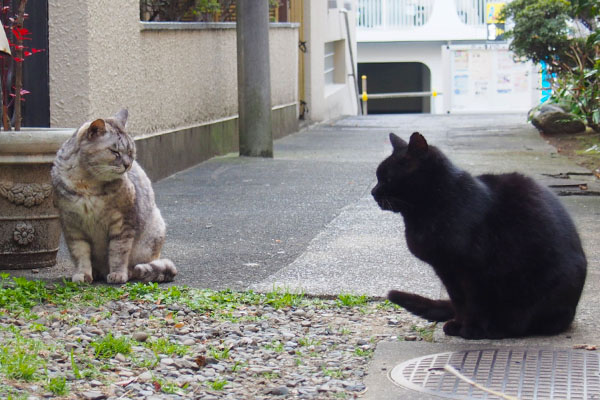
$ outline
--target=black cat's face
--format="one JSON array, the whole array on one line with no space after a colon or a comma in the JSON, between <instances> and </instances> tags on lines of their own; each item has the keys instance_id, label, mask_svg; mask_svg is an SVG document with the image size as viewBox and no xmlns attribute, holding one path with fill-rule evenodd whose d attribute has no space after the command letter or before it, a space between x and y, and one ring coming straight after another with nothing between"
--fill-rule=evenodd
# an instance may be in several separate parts
<instances>
[{"instance_id":1,"label":"black cat's face","mask_svg":"<svg viewBox=\"0 0 600 400\"><path fill-rule=\"evenodd\" d=\"M409 144L391 132L389 137L393 147L393 153L378 166L376 173L378 181L376 185L371 192L375 200L381 209L396 212L401 212L409 205L408 200L412 197L411 193L415 188L415 184L421 179L419 172L423 157L428 152L428 146L424 137L416 132L412 135Z\"/></svg>"}]
</instances>

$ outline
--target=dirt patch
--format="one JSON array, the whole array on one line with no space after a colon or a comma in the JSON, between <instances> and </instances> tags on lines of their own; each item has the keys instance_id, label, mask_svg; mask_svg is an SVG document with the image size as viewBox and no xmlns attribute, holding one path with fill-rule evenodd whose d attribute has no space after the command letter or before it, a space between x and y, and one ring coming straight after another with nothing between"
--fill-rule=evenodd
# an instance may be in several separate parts
<instances>
[{"instance_id":1,"label":"dirt patch","mask_svg":"<svg viewBox=\"0 0 600 400\"><path fill-rule=\"evenodd\" d=\"M549 135L541 133L541 136L550 144L556 148L558 153L567 157L572 160L577 164L586 168L594 172L600 179L600 134L589 130L584 133L578 134L559 134Z\"/></svg>"}]
</instances>

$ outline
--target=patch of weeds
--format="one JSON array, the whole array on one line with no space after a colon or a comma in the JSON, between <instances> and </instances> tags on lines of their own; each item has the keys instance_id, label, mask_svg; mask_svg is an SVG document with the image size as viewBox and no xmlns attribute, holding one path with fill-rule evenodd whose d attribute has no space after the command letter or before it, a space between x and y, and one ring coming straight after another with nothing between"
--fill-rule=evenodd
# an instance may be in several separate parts
<instances>
[{"instance_id":1,"label":"patch of weeds","mask_svg":"<svg viewBox=\"0 0 600 400\"><path fill-rule=\"evenodd\" d=\"M223 291L201 290L194 290L189 292L187 296L179 301L195 311L210 314L215 318L221 318L221 315L225 315L225 319L232 312L240 308L244 305L257 305L261 303L262 295L250 291L246 292L236 292L229 289Z\"/></svg>"},{"instance_id":2,"label":"patch of weeds","mask_svg":"<svg viewBox=\"0 0 600 400\"><path fill-rule=\"evenodd\" d=\"M341 369L329 369L324 366L323 365L322 370L322 371L325 376L330 377L336 379L340 379L345 378Z\"/></svg>"},{"instance_id":3,"label":"patch of weeds","mask_svg":"<svg viewBox=\"0 0 600 400\"><path fill-rule=\"evenodd\" d=\"M357 295L347 294L341 293L336 300L336 304L340 307L350 307L361 306L365 305L368 301L368 297L364 295Z\"/></svg>"},{"instance_id":4,"label":"patch of weeds","mask_svg":"<svg viewBox=\"0 0 600 400\"><path fill-rule=\"evenodd\" d=\"M157 354L163 354L171 356L171 355L175 354L179 356L183 356L188 353L189 349L185 346L180 344L174 343L169 340L165 338L159 338L149 342L145 342L143 345Z\"/></svg>"},{"instance_id":5,"label":"patch of weeds","mask_svg":"<svg viewBox=\"0 0 600 400\"><path fill-rule=\"evenodd\" d=\"M321 342L318 340L313 339L306 337L305 338L301 338L298 340L298 344L303 347L307 347L319 345Z\"/></svg>"},{"instance_id":6,"label":"patch of weeds","mask_svg":"<svg viewBox=\"0 0 600 400\"><path fill-rule=\"evenodd\" d=\"M174 394L183 395L184 391L175 383L170 381L163 380L159 378L156 378L153 383L155 387L159 387L160 391L166 394ZM184 389L188 387L188 385L184 385Z\"/></svg>"},{"instance_id":7,"label":"patch of weeds","mask_svg":"<svg viewBox=\"0 0 600 400\"><path fill-rule=\"evenodd\" d=\"M9 274L3 273L0 276L0 308L5 308L13 310L29 310L33 307L44 302L48 295L48 291L44 282L38 281L30 281L25 278L13 276L11 280Z\"/></svg>"},{"instance_id":8,"label":"patch of weeds","mask_svg":"<svg viewBox=\"0 0 600 400\"><path fill-rule=\"evenodd\" d=\"M207 383L210 388L216 391L218 391L223 390L223 389L229 382L226 380L217 379L217 380L212 381L208 381Z\"/></svg>"},{"instance_id":9,"label":"patch of weeds","mask_svg":"<svg viewBox=\"0 0 600 400\"><path fill-rule=\"evenodd\" d=\"M230 348L225 348L221 350L215 347L211 346L209 348L209 353L211 357L217 360L222 360L227 359L229 358Z\"/></svg>"},{"instance_id":10,"label":"patch of weeds","mask_svg":"<svg viewBox=\"0 0 600 400\"><path fill-rule=\"evenodd\" d=\"M10 393L2 393L7 395L6 400L27 400L29 396L28 394L22 394L16 393L18 394Z\"/></svg>"},{"instance_id":11,"label":"patch of weeds","mask_svg":"<svg viewBox=\"0 0 600 400\"><path fill-rule=\"evenodd\" d=\"M270 380L276 379L280 377L280 374L276 372L264 372L260 375L265 379Z\"/></svg>"},{"instance_id":12,"label":"patch of weeds","mask_svg":"<svg viewBox=\"0 0 600 400\"><path fill-rule=\"evenodd\" d=\"M393 303L388 300L385 300L381 302L378 302L377 307L379 309L389 309L398 310L398 311L402 310L402 307L398 306L397 304Z\"/></svg>"},{"instance_id":13,"label":"patch of weeds","mask_svg":"<svg viewBox=\"0 0 600 400\"><path fill-rule=\"evenodd\" d=\"M46 387L47 391L48 390L52 393L57 396L64 396L68 394L69 390L65 377L53 377L48 380Z\"/></svg>"},{"instance_id":14,"label":"patch of weeds","mask_svg":"<svg viewBox=\"0 0 600 400\"><path fill-rule=\"evenodd\" d=\"M31 323L29 327L29 329L33 332L42 332L47 331L47 327L45 325L38 323Z\"/></svg>"},{"instance_id":15,"label":"patch of weeds","mask_svg":"<svg viewBox=\"0 0 600 400\"><path fill-rule=\"evenodd\" d=\"M339 334L343 336L346 336L351 334L352 332L350 329L343 327L339 330Z\"/></svg>"},{"instance_id":16,"label":"patch of weeds","mask_svg":"<svg viewBox=\"0 0 600 400\"><path fill-rule=\"evenodd\" d=\"M415 332L421 339L427 342L433 342L433 339L435 328L437 324L433 322L433 324L423 327L421 327L414 325L411 326L411 331Z\"/></svg>"},{"instance_id":17,"label":"patch of weeds","mask_svg":"<svg viewBox=\"0 0 600 400\"><path fill-rule=\"evenodd\" d=\"M38 370L43 370L46 366L44 359L39 356L41 350L43 350L43 343L36 340L24 338L17 329L16 327L12 326L6 330L12 333L13 338L4 338L3 342L0 346L0 370L6 378L28 381L37 380L40 376Z\"/></svg>"},{"instance_id":18,"label":"patch of weeds","mask_svg":"<svg viewBox=\"0 0 600 400\"><path fill-rule=\"evenodd\" d=\"M284 344L279 341L275 340L270 344L264 345L265 349L274 351L278 353L282 353L284 350Z\"/></svg>"},{"instance_id":19,"label":"patch of weeds","mask_svg":"<svg viewBox=\"0 0 600 400\"><path fill-rule=\"evenodd\" d=\"M73 349L71 349L70 354L70 362L72 371L77 380L82 378L82 376L79 367L75 361Z\"/></svg>"},{"instance_id":20,"label":"patch of weeds","mask_svg":"<svg viewBox=\"0 0 600 400\"><path fill-rule=\"evenodd\" d=\"M145 368L149 370L153 370L159 363L160 359L159 355L155 352L153 352L149 359L143 355L139 357L134 353L131 354L131 360L132 364L138 368Z\"/></svg>"},{"instance_id":21,"label":"patch of weeds","mask_svg":"<svg viewBox=\"0 0 600 400\"><path fill-rule=\"evenodd\" d=\"M289 307L296 307L301 305L304 298L304 293L293 293L286 289L283 291L277 288L273 291L265 294L266 298L265 300L265 304L269 305L276 309L284 308Z\"/></svg>"},{"instance_id":22,"label":"patch of weeds","mask_svg":"<svg viewBox=\"0 0 600 400\"><path fill-rule=\"evenodd\" d=\"M94 348L95 352L95 357L98 359L106 359L114 357L116 354L120 353L124 355L130 354L132 346L131 341L127 336L114 337L112 333L109 332L106 336L99 340L90 343L90 346Z\"/></svg>"},{"instance_id":23,"label":"patch of weeds","mask_svg":"<svg viewBox=\"0 0 600 400\"><path fill-rule=\"evenodd\" d=\"M356 347L354 353L356 355L360 357L371 357L372 353L373 355L373 350L371 349L365 349L358 347Z\"/></svg>"},{"instance_id":24,"label":"patch of weeds","mask_svg":"<svg viewBox=\"0 0 600 400\"><path fill-rule=\"evenodd\" d=\"M240 371L243 367L247 365L246 363L238 361L237 360L231 368L231 372L233 372L235 373Z\"/></svg>"}]
</instances>

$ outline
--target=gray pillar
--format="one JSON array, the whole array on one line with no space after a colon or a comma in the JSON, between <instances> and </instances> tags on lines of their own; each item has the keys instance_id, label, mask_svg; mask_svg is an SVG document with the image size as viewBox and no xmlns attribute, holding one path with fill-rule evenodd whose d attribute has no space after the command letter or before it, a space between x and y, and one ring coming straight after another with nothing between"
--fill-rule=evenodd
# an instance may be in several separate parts
<instances>
[{"instance_id":1,"label":"gray pillar","mask_svg":"<svg viewBox=\"0 0 600 400\"><path fill-rule=\"evenodd\" d=\"M269 52L269 0L242 0L237 2L237 48L238 82L239 134L239 148L241 156L266 157L273 157L273 144L271 114L271 98Z\"/></svg>"}]
</instances>

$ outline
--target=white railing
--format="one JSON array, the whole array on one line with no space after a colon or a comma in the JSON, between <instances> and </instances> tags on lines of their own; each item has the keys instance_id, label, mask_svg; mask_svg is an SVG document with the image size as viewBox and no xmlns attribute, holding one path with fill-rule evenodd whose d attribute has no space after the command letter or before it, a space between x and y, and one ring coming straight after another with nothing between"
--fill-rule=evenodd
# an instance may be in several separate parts
<instances>
[{"instance_id":1,"label":"white railing","mask_svg":"<svg viewBox=\"0 0 600 400\"><path fill-rule=\"evenodd\" d=\"M435 0L358 0L358 28L394 29L408 29L425 25L428 21L433 11ZM454 0L456 11L460 20L467 25L476 26L480 26L485 25L485 21L486 3L490 0Z\"/></svg>"},{"instance_id":2,"label":"white railing","mask_svg":"<svg viewBox=\"0 0 600 400\"><path fill-rule=\"evenodd\" d=\"M394 29L415 27L424 25L428 20L433 8L434 0L358 0L358 26L364 28L381 28L385 29L389 28Z\"/></svg>"},{"instance_id":3,"label":"white railing","mask_svg":"<svg viewBox=\"0 0 600 400\"><path fill-rule=\"evenodd\" d=\"M489 2L486 0L455 0L456 9L460 20L467 25L474 26L480 26L485 25L486 21L486 4Z\"/></svg>"}]
</instances>

